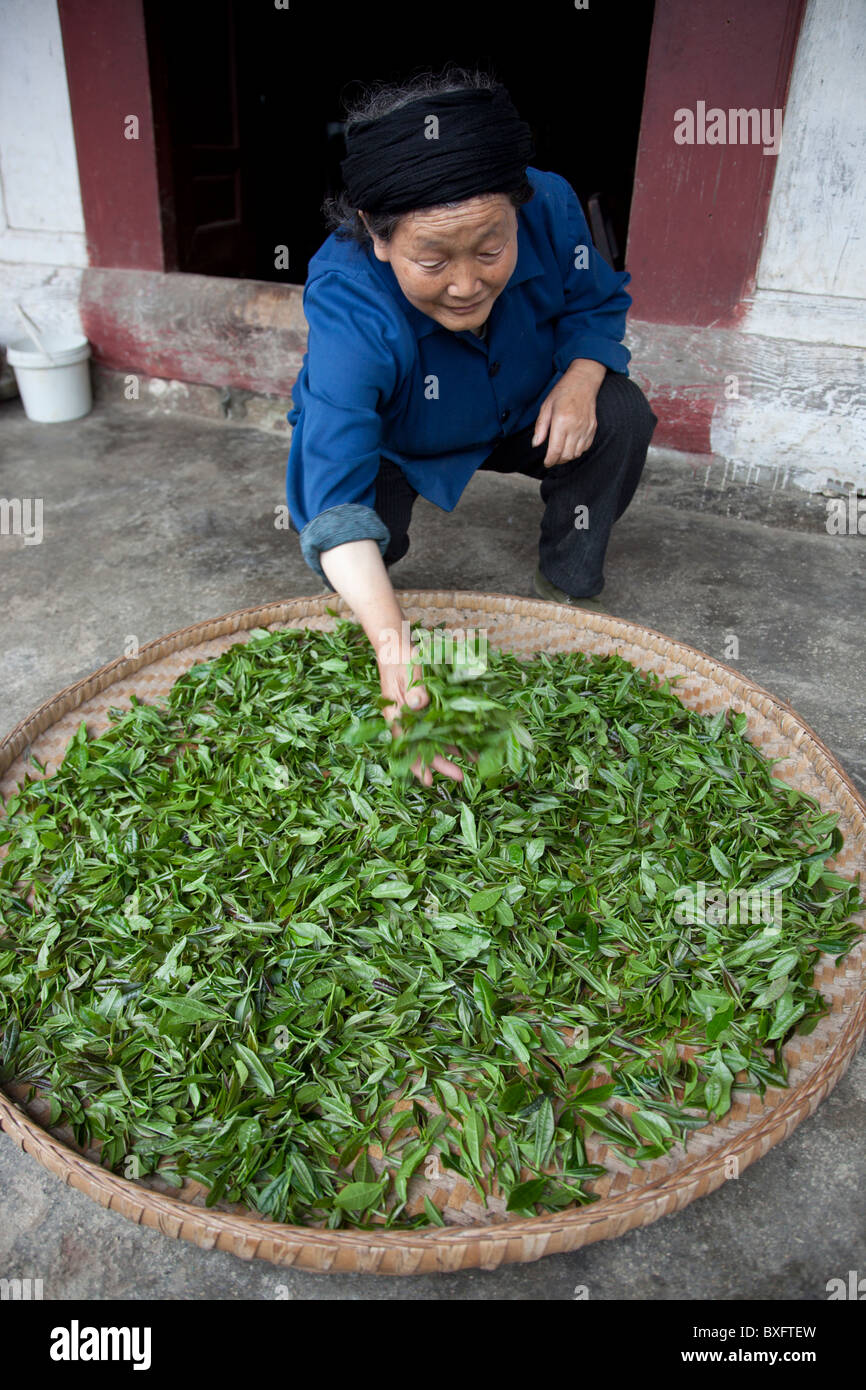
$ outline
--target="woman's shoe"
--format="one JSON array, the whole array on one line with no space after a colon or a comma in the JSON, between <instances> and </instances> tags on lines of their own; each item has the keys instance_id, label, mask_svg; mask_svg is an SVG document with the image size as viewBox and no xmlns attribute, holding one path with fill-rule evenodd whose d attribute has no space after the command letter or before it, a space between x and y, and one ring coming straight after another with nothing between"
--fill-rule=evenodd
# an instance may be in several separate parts
<instances>
[{"instance_id":1,"label":"woman's shoe","mask_svg":"<svg viewBox=\"0 0 866 1390\"><path fill-rule=\"evenodd\" d=\"M534 582L535 593L541 598L553 602L584 608L590 611L604 613L608 611L603 605L599 596L590 596L584 597L570 595L551 583L542 573L539 566L535 571Z\"/></svg>"}]
</instances>

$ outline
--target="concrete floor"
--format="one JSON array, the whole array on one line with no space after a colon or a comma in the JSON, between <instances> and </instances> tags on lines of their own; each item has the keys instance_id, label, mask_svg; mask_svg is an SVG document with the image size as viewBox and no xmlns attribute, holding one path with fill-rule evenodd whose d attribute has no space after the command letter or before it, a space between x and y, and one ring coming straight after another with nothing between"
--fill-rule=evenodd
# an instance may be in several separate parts
<instances>
[{"instance_id":1,"label":"concrete floor","mask_svg":"<svg viewBox=\"0 0 866 1390\"><path fill-rule=\"evenodd\" d=\"M178 415L155 420L142 409L102 403L84 420L50 427L30 423L17 400L0 404L0 497L42 497L44 536L40 545L0 535L1 728L5 730L57 690L122 653L130 635L142 643L173 629L241 607L322 591L301 558L295 535L274 528L274 508L282 503L287 437ZM275 1299L282 1284L294 1299L572 1299L576 1284L587 1285L591 1300L825 1299L828 1279L866 1268L863 1189L866 1059L861 1051L831 1095L790 1138L716 1193L645 1229L566 1255L492 1272L403 1279L307 1275L200 1249L136 1227L70 1189L0 1136L0 1276L43 1278L46 1299ZM654 450L631 508L613 531L604 597L608 610L682 639L724 661L727 634L739 638L738 669L795 706L866 793L866 747L861 735L866 683L863 624L866 595L866 539L827 535L825 498L739 484L722 465ZM450 516L419 500L413 521L411 551L393 572L396 587L477 589L530 595L541 506L531 480L479 474Z\"/></svg>"}]
</instances>

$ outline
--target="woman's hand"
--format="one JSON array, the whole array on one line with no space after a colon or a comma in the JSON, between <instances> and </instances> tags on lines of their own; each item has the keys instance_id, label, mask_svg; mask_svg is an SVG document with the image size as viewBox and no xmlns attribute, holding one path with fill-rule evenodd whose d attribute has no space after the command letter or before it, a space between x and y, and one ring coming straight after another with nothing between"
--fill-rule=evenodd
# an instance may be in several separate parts
<instances>
[{"instance_id":1,"label":"woman's hand","mask_svg":"<svg viewBox=\"0 0 866 1390\"><path fill-rule=\"evenodd\" d=\"M546 397L540 409L532 439L533 447L539 444L549 435L548 448L543 462L546 468L580 456L590 447L597 429L595 406L597 394L607 370L604 364L588 359L576 359Z\"/></svg>"},{"instance_id":2,"label":"woman's hand","mask_svg":"<svg viewBox=\"0 0 866 1390\"><path fill-rule=\"evenodd\" d=\"M394 735L400 734L400 725L394 721L405 704L414 709L420 709L429 704L429 695L423 685L414 683L420 681L421 669L417 666L412 667L411 686L408 664L385 663L379 660L380 682L382 693L389 703L382 712ZM458 782L463 780L463 773L457 765L440 755L436 755L429 767L422 769L420 758L413 766L412 773L426 786L432 786L434 769ZM449 752L458 753L457 748L448 748Z\"/></svg>"},{"instance_id":3,"label":"woman's hand","mask_svg":"<svg viewBox=\"0 0 866 1390\"><path fill-rule=\"evenodd\" d=\"M377 543L369 538L341 544L320 553L320 564L329 581L354 612L370 640L376 654L382 692L389 703L383 713L389 724L404 705L420 709L429 703L429 695L422 685L413 685L410 690L409 662L412 654L409 627L399 606ZM419 762L411 770L427 787L433 784L432 768L457 781L463 781L463 774L458 766L438 754L423 774ZM412 681L420 677L420 667L412 667ZM399 732L399 726L392 725L393 732Z\"/></svg>"}]
</instances>

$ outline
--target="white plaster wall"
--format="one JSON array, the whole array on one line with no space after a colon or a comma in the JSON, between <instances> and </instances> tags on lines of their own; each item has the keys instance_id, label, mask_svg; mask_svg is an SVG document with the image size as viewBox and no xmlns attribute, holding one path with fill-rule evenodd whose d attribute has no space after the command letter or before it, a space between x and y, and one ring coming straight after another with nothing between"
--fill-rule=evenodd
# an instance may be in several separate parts
<instances>
[{"instance_id":1,"label":"white plaster wall","mask_svg":"<svg viewBox=\"0 0 866 1390\"><path fill-rule=\"evenodd\" d=\"M14 306L19 302L39 328L78 336L83 333L79 310L79 300L82 270L74 267L58 267L33 264L13 264L0 262L0 345L8 346L10 342L26 338L26 330Z\"/></svg>"},{"instance_id":2,"label":"white plaster wall","mask_svg":"<svg viewBox=\"0 0 866 1390\"><path fill-rule=\"evenodd\" d=\"M78 173L59 19L56 0L0 0L0 342L7 343L24 333L14 307L17 299L42 326L81 332L77 306L80 269L88 264Z\"/></svg>"},{"instance_id":3,"label":"white plaster wall","mask_svg":"<svg viewBox=\"0 0 866 1390\"><path fill-rule=\"evenodd\" d=\"M866 347L866 40L866 0L809 0L795 58L764 244L757 275L757 290L746 327L750 332Z\"/></svg>"},{"instance_id":4,"label":"white plaster wall","mask_svg":"<svg viewBox=\"0 0 866 1390\"><path fill-rule=\"evenodd\" d=\"M809 0L798 42L756 288L742 325L747 385L738 400L720 402L710 431L713 451L733 463L783 470L791 483L813 492L866 491L866 158L866 0Z\"/></svg>"}]
</instances>

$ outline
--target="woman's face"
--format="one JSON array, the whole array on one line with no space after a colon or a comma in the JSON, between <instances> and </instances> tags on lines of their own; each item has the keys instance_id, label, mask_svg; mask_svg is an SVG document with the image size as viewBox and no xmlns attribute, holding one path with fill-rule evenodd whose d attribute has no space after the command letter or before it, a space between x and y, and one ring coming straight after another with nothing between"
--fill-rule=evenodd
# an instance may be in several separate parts
<instances>
[{"instance_id":1,"label":"woman's face","mask_svg":"<svg viewBox=\"0 0 866 1390\"><path fill-rule=\"evenodd\" d=\"M376 258L390 263L403 294L415 307L452 331L480 328L486 320L495 299L505 287L517 264L517 212L505 193L472 197L456 206L427 209L401 216L389 242L372 236Z\"/></svg>"}]
</instances>

